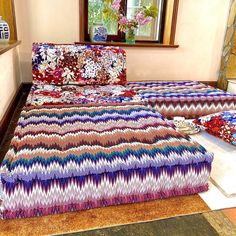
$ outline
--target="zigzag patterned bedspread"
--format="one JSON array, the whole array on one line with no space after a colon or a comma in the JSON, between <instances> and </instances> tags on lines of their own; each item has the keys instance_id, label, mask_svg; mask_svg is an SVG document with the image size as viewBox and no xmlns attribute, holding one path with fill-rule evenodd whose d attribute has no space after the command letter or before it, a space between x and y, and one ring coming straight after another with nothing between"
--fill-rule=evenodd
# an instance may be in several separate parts
<instances>
[{"instance_id":1,"label":"zigzag patterned bedspread","mask_svg":"<svg viewBox=\"0 0 236 236\"><path fill-rule=\"evenodd\" d=\"M135 91L140 97L140 99L153 108L154 108L163 115L169 118L173 118L175 116L182 116L191 119L201 116L223 111L232 110L236 110L236 94L231 94L225 91L214 88L196 81L154 81L150 82L130 82L126 85L127 89Z\"/></svg>"},{"instance_id":2,"label":"zigzag patterned bedspread","mask_svg":"<svg viewBox=\"0 0 236 236\"><path fill-rule=\"evenodd\" d=\"M138 202L180 195L192 194L207 190L213 156L202 147L187 136L179 133L158 113L142 105L119 105L115 106L92 106L88 107L66 106L53 107L47 106L36 107L29 109L25 108L22 112L9 150L1 167L1 217L6 219L38 216L119 204Z\"/></svg>"}]
</instances>

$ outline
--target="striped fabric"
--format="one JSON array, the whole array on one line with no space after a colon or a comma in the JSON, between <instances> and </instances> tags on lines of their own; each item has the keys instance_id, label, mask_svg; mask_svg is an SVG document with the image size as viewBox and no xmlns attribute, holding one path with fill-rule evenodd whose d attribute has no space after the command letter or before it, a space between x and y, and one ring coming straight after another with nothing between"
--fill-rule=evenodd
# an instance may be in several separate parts
<instances>
[{"instance_id":1,"label":"striped fabric","mask_svg":"<svg viewBox=\"0 0 236 236\"><path fill-rule=\"evenodd\" d=\"M183 134L178 133L160 114L142 105L120 105L116 106L96 106L90 107L62 106L54 107L46 106L26 108L22 111L10 148L1 167L0 195L2 199L1 204L1 217L5 219L29 217L73 211L111 205L145 201L179 195L192 194L207 190L213 156L201 146Z\"/></svg>"},{"instance_id":2,"label":"striped fabric","mask_svg":"<svg viewBox=\"0 0 236 236\"><path fill-rule=\"evenodd\" d=\"M236 94L232 94L195 81L155 81L151 82L129 82L126 87L129 89L135 90L138 95L141 96L141 100L145 101L148 105L155 109L163 115L169 118L173 118L175 116L182 116L186 118L191 118L191 119L210 114L223 111L232 110L236 110Z\"/></svg>"}]
</instances>

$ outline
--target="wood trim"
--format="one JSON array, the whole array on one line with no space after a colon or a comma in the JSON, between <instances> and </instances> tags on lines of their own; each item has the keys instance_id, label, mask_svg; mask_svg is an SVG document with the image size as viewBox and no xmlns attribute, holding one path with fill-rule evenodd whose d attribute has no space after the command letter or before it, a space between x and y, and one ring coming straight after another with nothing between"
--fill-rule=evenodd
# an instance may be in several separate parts
<instances>
[{"instance_id":1,"label":"wood trim","mask_svg":"<svg viewBox=\"0 0 236 236\"><path fill-rule=\"evenodd\" d=\"M176 30L177 22L178 10L179 4L179 0L175 0L174 3L173 12L172 19L171 30L170 39L170 43L172 46L175 42L175 38Z\"/></svg>"},{"instance_id":2,"label":"wood trim","mask_svg":"<svg viewBox=\"0 0 236 236\"><path fill-rule=\"evenodd\" d=\"M11 41L8 43L4 44L0 44L0 55L8 51L17 46L21 44L21 41Z\"/></svg>"},{"instance_id":3,"label":"wood trim","mask_svg":"<svg viewBox=\"0 0 236 236\"><path fill-rule=\"evenodd\" d=\"M75 44L95 45L113 46L128 47L149 47L166 48L177 48L180 46L178 45L163 44L152 42L140 42L138 41L134 44L130 44L123 42L94 42L82 41L80 42L75 42Z\"/></svg>"},{"instance_id":4,"label":"wood trim","mask_svg":"<svg viewBox=\"0 0 236 236\"><path fill-rule=\"evenodd\" d=\"M80 41L82 41L86 38L85 37L84 31L85 33L84 26L85 22L84 21L84 16L85 2L84 0L80 0L79 3L79 7L80 21L80 25L79 23L80 29L79 28L80 34Z\"/></svg>"},{"instance_id":5,"label":"wood trim","mask_svg":"<svg viewBox=\"0 0 236 236\"><path fill-rule=\"evenodd\" d=\"M175 42L175 37L177 21L178 10L179 4L179 0L167 0L166 5L166 10L165 17L166 15L165 22L163 38L163 43L165 44L169 44L173 45Z\"/></svg>"},{"instance_id":6,"label":"wood trim","mask_svg":"<svg viewBox=\"0 0 236 236\"><path fill-rule=\"evenodd\" d=\"M84 1L80 1L79 5L80 13L80 41L89 41L90 39L90 37L88 31L88 0L82 0ZM119 31L118 31L116 35L108 35L107 40L110 41L114 41L121 42L125 41L125 35L123 32ZM122 0L121 3L122 6L126 5L127 0ZM126 10L123 11L126 13Z\"/></svg>"},{"instance_id":7,"label":"wood trim","mask_svg":"<svg viewBox=\"0 0 236 236\"><path fill-rule=\"evenodd\" d=\"M170 44L171 27L172 23L172 14L171 14L173 11L174 1L172 0L166 0L166 4L165 21L164 26L163 43L166 44Z\"/></svg>"},{"instance_id":8,"label":"wood trim","mask_svg":"<svg viewBox=\"0 0 236 236\"><path fill-rule=\"evenodd\" d=\"M0 122L0 145L3 140L5 134L8 128L11 118L12 117L15 110L15 108L20 98L22 93L25 92L29 92L32 85L32 83L21 83L15 94L10 103L1 121Z\"/></svg>"},{"instance_id":9,"label":"wood trim","mask_svg":"<svg viewBox=\"0 0 236 236\"><path fill-rule=\"evenodd\" d=\"M179 4L179 0L164 0L164 3L166 7L166 11L163 15L164 18L162 28L162 39L163 47L167 47L167 45L173 45L174 49L178 47L178 45L175 45L175 37L177 21L178 9ZM88 25L87 18L88 20L88 13L86 9L88 8L88 0L81 0L80 2L79 0L80 22L80 42L88 42L89 40L87 24ZM127 47L161 47L161 46L160 42L145 41L139 42L135 44L131 44ZM117 39L113 34L114 40L112 37L112 42L106 42L102 44L116 45L120 43L123 43L124 39L124 34L122 33L122 34L117 36ZM118 41L117 42L117 44L113 42ZM90 42L92 44L96 44L91 42ZM128 1L126 0L121 0L124 1ZM141 43L143 44L138 44ZM147 45L150 44L149 46ZM109 37L108 40L109 41Z\"/></svg>"},{"instance_id":10,"label":"wood trim","mask_svg":"<svg viewBox=\"0 0 236 236\"><path fill-rule=\"evenodd\" d=\"M4 21L5 20L8 24L10 29L10 40L17 40L16 22L15 17L15 13L14 0L0 0L0 16L2 16Z\"/></svg>"}]
</instances>

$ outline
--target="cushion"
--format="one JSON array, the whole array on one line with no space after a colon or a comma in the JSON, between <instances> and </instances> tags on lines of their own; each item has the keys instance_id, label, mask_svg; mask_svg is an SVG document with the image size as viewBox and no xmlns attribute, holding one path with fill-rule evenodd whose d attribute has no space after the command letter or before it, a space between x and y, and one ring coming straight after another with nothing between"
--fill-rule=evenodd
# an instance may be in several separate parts
<instances>
[{"instance_id":1,"label":"cushion","mask_svg":"<svg viewBox=\"0 0 236 236\"><path fill-rule=\"evenodd\" d=\"M230 144L236 145L236 110L232 110L230 111L226 111L213 114L201 117L195 120L194 119L194 123L205 127L206 131L211 134L222 139L227 142L232 143Z\"/></svg>"},{"instance_id":2,"label":"cushion","mask_svg":"<svg viewBox=\"0 0 236 236\"><path fill-rule=\"evenodd\" d=\"M113 104L128 103L143 104L139 95L133 90L129 89L122 85L88 85L84 86L72 85L66 85L60 86L56 85L34 84L31 89L26 102L27 106L52 105L67 105L71 104L75 105L82 104Z\"/></svg>"},{"instance_id":3,"label":"cushion","mask_svg":"<svg viewBox=\"0 0 236 236\"><path fill-rule=\"evenodd\" d=\"M197 81L147 81L145 82L128 82L126 87L134 90L140 95L142 100L151 107L155 109L160 113L166 117L172 119L176 116L182 116L189 119L194 119L203 116L223 111L236 110L236 94L231 94L225 91L217 89Z\"/></svg>"},{"instance_id":4,"label":"cushion","mask_svg":"<svg viewBox=\"0 0 236 236\"><path fill-rule=\"evenodd\" d=\"M104 85L109 84L118 85L116 84L122 85L126 83L126 55L124 50L118 47L106 47L100 46L65 44L66 45L44 44L40 44L34 43L32 49L32 62L33 84L48 84L63 85L67 84L80 85Z\"/></svg>"}]
</instances>

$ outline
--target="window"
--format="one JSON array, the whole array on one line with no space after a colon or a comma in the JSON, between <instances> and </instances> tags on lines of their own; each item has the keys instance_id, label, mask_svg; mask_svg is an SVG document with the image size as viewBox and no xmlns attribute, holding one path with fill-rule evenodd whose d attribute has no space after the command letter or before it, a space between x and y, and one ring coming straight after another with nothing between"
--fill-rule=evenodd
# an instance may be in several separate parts
<instances>
[{"instance_id":1,"label":"window","mask_svg":"<svg viewBox=\"0 0 236 236\"><path fill-rule=\"evenodd\" d=\"M163 43L168 44L174 44L175 25L176 23L178 4L178 0L121 0L121 6L123 13L128 17L126 18L132 19L135 13L143 6L149 6L155 4L158 8L158 16L149 24L145 26L141 26L137 29L136 38L137 42ZM113 21L106 21L103 16L102 9L102 0L87 0L81 1L80 8L80 35L81 41L89 41L89 30L93 23L103 23L107 27L108 31L108 41L112 41L121 42L125 41L125 34L118 30L118 23Z\"/></svg>"}]
</instances>

